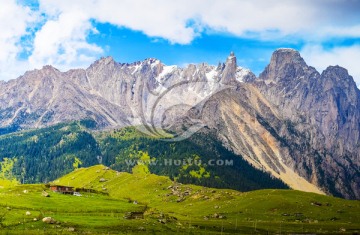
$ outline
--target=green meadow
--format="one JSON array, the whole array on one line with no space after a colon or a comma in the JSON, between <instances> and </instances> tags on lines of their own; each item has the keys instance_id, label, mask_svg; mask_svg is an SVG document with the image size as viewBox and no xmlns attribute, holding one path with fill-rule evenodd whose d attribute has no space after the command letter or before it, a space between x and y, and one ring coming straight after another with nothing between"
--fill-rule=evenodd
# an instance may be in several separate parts
<instances>
[{"instance_id":1,"label":"green meadow","mask_svg":"<svg viewBox=\"0 0 360 235\"><path fill-rule=\"evenodd\" d=\"M360 202L291 190L258 190L244 193L233 190L208 188L200 186L182 184L172 181L167 177L147 173L139 166L135 167L132 174L114 171L102 165L98 165L87 168L81 168L52 182L58 185L73 186L82 196L65 195L53 192L45 185L41 184L33 185L17 185L10 183L0 182L0 230L2 234L287 234L291 233L302 234L356 234L360 232ZM52 217L56 222L49 224L42 222L43 217ZM134 213L143 214L143 218L129 218L128 215ZM50 197L41 196L43 191L49 192Z\"/></svg>"}]
</instances>

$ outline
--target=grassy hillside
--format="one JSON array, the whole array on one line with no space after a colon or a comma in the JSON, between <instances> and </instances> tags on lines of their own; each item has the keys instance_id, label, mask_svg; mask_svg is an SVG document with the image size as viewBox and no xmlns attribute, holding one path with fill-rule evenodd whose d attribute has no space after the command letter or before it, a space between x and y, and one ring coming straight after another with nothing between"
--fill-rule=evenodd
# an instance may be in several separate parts
<instances>
[{"instance_id":1,"label":"grassy hillside","mask_svg":"<svg viewBox=\"0 0 360 235\"><path fill-rule=\"evenodd\" d=\"M350 201L332 197L290 190L260 190L243 193L237 191L206 188L200 186L180 184L172 181L167 177L144 173L136 170L134 174L113 171L103 166L99 165L92 167L78 170L55 181L55 183L70 185L80 188L84 187L108 193L113 198L139 202L139 204L147 206L144 229L154 219L168 218L165 224L157 222L158 226L163 227L169 232L181 231L185 233L192 232L196 234L200 232L217 234L246 233L287 233L291 232L304 233L353 233L360 232L360 201Z\"/></svg>"},{"instance_id":2,"label":"grassy hillside","mask_svg":"<svg viewBox=\"0 0 360 235\"><path fill-rule=\"evenodd\" d=\"M90 193L83 193L82 197L69 196L51 192L43 185L21 185L13 187L0 189L0 234L75 234L71 230L75 229L75 232L84 231L89 231L93 233L113 232L115 227L121 226L124 232L130 227L141 226L140 221L133 222L123 219L124 213L130 211L140 211L144 210L144 205L136 205L129 203L125 200L111 198L105 195ZM46 224L41 221L45 217L51 217L56 220L56 224ZM42 190L47 190L51 197L42 197Z\"/></svg>"},{"instance_id":3,"label":"grassy hillside","mask_svg":"<svg viewBox=\"0 0 360 235\"><path fill-rule=\"evenodd\" d=\"M172 181L167 177L147 174L136 166L133 174L114 171L102 165L98 165L88 168L81 168L54 181L55 184L75 186L81 192L81 197L52 193L46 185L11 185L0 187L0 234L269 234L292 233L341 234L355 234L360 232L360 202L290 190L260 190L243 193L234 190L216 189L192 185L180 184ZM130 219L126 217L132 212L144 212L144 219ZM57 223L47 224L42 222L42 217L52 217ZM42 197L43 190L48 191L51 197Z\"/></svg>"}]
</instances>

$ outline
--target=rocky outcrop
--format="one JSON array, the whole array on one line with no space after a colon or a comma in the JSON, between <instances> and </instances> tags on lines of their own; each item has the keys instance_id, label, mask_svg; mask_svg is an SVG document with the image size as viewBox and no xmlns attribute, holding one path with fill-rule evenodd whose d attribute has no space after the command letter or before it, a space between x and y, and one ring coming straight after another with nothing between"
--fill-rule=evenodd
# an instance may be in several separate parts
<instances>
[{"instance_id":1,"label":"rocky outcrop","mask_svg":"<svg viewBox=\"0 0 360 235\"><path fill-rule=\"evenodd\" d=\"M43 223L50 224L55 224L56 222L57 221L50 217L44 217L42 220Z\"/></svg>"},{"instance_id":2,"label":"rocky outcrop","mask_svg":"<svg viewBox=\"0 0 360 235\"><path fill-rule=\"evenodd\" d=\"M320 74L312 67L308 66L301 57L299 53L290 49L280 49L274 52L270 63L256 81L255 85L274 108L281 110L281 117L291 123L291 129L302 136L297 142L301 150L290 152L289 157L295 161L294 169L301 175L315 184L320 185L327 191L337 195L342 195L349 198L359 198L360 179L359 170L360 163L359 159L360 115L360 94L352 77L348 74L347 70L338 66L330 66ZM272 125L282 137L294 144L294 134L282 132L281 127Z\"/></svg>"}]
</instances>

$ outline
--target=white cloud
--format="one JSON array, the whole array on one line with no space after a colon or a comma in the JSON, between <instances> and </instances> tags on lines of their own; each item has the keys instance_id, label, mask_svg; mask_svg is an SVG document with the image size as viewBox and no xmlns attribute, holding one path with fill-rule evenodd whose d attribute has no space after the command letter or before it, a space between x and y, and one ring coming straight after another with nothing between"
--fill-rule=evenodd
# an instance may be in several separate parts
<instances>
[{"instance_id":1,"label":"white cloud","mask_svg":"<svg viewBox=\"0 0 360 235\"><path fill-rule=\"evenodd\" d=\"M319 36L321 36L323 38L331 37L335 35L337 36L335 37L360 37L360 24L358 25L351 26L345 27L338 27L332 26L326 27L320 31Z\"/></svg>"},{"instance_id":2,"label":"white cloud","mask_svg":"<svg viewBox=\"0 0 360 235\"><path fill-rule=\"evenodd\" d=\"M0 37L0 60L3 61L14 58L20 50L16 45L24 34L26 34L27 25L32 19L29 8L18 6L14 0L0 0L0 26L1 30Z\"/></svg>"},{"instance_id":3,"label":"white cloud","mask_svg":"<svg viewBox=\"0 0 360 235\"><path fill-rule=\"evenodd\" d=\"M87 17L82 14L82 13L74 11L68 11L60 14L56 20L50 20L45 23L40 30L36 33L33 45L34 49L32 54L29 58L30 65L34 67L40 67L45 64L50 64L60 69L66 70L72 67L83 67L94 61L98 55L102 53L102 49L98 46L87 42L87 35L92 32L93 34L97 32L92 26Z\"/></svg>"},{"instance_id":4,"label":"white cloud","mask_svg":"<svg viewBox=\"0 0 360 235\"><path fill-rule=\"evenodd\" d=\"M360 1L330 0L321 0L317 1L307 0L298 1L286 0L205 0L151 0L63 0L59 1L47 0L39 0L39 10L32 11L27 7L22 6L14 0L0 0L1 7L0 12L0 62L5 62L0 67L2 79L14 78L22 72L30 68L38 68L45 64L51 64L63 70L75 67L85 67L102 54L105 49L95 44L89 43L88 36L96 31L92 23L94 21L106 23L139 31L150 37L166 39L171 43L188 44L205 32L225 32L241 37L254 37L259 40L283 40L287 36L301 40L319 43L329 37L360 37L360 21L357 10L360 6ZM26 49L20 38L27 34L27 30L40 14L45 14L45 21L37 25L39 29L31 40L31 54L27 61L18 61L18 55Z\"/></svg>"},{"instance_id":5,"label":"white cloud","mask_svg":"<svg viewBox=\"0 0 360 235\"><path fill-rule=\"evenodd\" d=\"M185 44L191 42L196 35L195 29L187 26L187 22L194 17L195 9L189 8L189 2L159 0L151 1L146 1L142 0L138 1L128 0L119 1L115 0L74 1L68 0L59 1L41 0L40 3L41 9L48 14L57 14L60 12L78 11L87 16L88 19L94 19L100 22L109 23L121 27L126 27L135 30L141 31L145 34L151 37L162 37L174 43L178 43Z\"/></svg>"},{"instance_id":6,"label":"white cloud","mask_svg":"<svg viewBox=\"0 0 360 235\"><path fill-rule=\"evenodd\" d=\"M22 62L18 61L18 56L24 49L21 43L21 38L28 34L28 28L31 24L37 20L37 15L32 12L28 7L21 6L17 4L15 0L0 0L0 66L0 70L1 78L16 78L19 74L19 66L26 67L26 62Z\"/></svg>"},{"instance_id":7,"label":"white cloud","mask_svg":"<svg viewBox=\"0 0 360 235\"><path fill-rule=\"evenodd\" d=\"M347 69L349 73L354 79L358 86L360 85L360 68L359 64L360 58L360 45L355 45L347 47L336 47L331 49L325 50L322 46L318 45L306 45L301 51L302 56L308 64L316 68L320 72L327 68L330 65L338 65Z\"/></svg>"},{"instance_id":8,"label":"white cloud","mask_svg":"<svg viewBox=\"0 0 360 235\"><path fill-rule=\"evenodd\" d=\"M51 16L63 12L76 11L85 15L90 19L94 19L101 22L107 22L118 26L140 31L151 37L162 37L173 43L188 44L202 31L208 29L215 31L225 32L244 37L253 37L269 39L294 34L300 37L316 39L325 37L342 36L360 36L360 20L356 11L352 12L351 4L355 8L360 5L356 2L348 2L344 4L344 0L320 1L305 0L301 1L283 0L225 0L184 0L180 1L158 0L149 1L145 0L98 0L88 1L82 0L78 1L68 0L57 1L47 0L40 0L41 9ZM342 17L333 17L340 14Z\"/></svg>"}]
</instances>

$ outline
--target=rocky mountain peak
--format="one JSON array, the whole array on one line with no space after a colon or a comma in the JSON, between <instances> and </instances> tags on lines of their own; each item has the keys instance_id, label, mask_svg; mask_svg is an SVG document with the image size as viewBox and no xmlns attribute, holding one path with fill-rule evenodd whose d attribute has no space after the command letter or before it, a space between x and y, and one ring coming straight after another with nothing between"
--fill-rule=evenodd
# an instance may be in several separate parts
<instances>
[{"instance_id":1,"label":"rocky mountain peak","mask_svg":"<svg viewBox=\"0 0 360 235\"><path fill-rule=\"evenodd\" d=\"M53 70L60 71L51 65L46 65L42 67L42 70Z\"/></svg>"},{"instance_id":2,"label":"rocky mountain peak","mask_svg":"<svg viewBox=\"0 0 360 235\"><path fill-rule=\"evenodd\" d=\"M112 56L106 56L108 57L103 57L98 60L99 63L108 64L110 63L114 63L115 62Z\"/></svg>"},{"instance_id":3,"label":"rocky mountain peak","mask_svg":"<svg viewBox=\"0 0 360 235\"><path fill-rule=\"evenodd\" d=\"M302 59L299 52L296 50L289 48L280 48L276 50L275 50L272 55L271 61L275 60L274 59L279 62L279 61L284 60L284 61L293 60L302 60Z\"/></svg>"},{"instance_id":4,"label":"rocky mountain peak","mask_svg":"<svg viewBox=\"0 0 360 235\"><path fill-rule=\"evenodd\" d=\"M96 61L92 64L86 70L88 75L92 74L95 75L95 74L102 75L98 77L108 78L106 79L113 77L115 71L119 71L122 65L118 63L110 56L106 57L102 57L98 60Z\"/></svg>"},{"instance_id":5,"label":"rocky mountain peak","mask_svg":"<svg viewBox=\"0 0 360 235\"><path fill-rule=\"evenodd\" d=\"M360 95L356 84L352 77L348 73L348 71L344 68L337 65L335 66L330 66L322 72L321 76L324 84L325 90L334 89L339 93L344 94L340 96L342 97L346 97L351 100L346 101L348 102L352 101L350 102L353 104L357 103L356 100L359 99Z\"/></svg>"},{"instance_id":6,"label":"rocky mountain peak","mask_svg":"<svg viewBox=\"0 0 360 235\"><path fill-rule=\"evenodd\" d=\"M62 73L59 70L51 65L46 65L42 67L43 68L39 70L44 74L53 74Z\"/></svg>"},{"instance_id":7,"label":"rocky mountain peak","mask_svg":"<svg viewBox=\"0 0 360 235\"><path fill-rule=\"evenodd\" d=\"M162 62L158 59L154 58L149 58L145 60L148 64L159 64Z\"/></svg>"},{"instance_id":8,"label":"rocky mountain peak","mask_svg":"<svg viewBox=\"0 0 360 235\"><path fill-rule=\"evenodd\" d=\"M303 76L311 67L307 66L304 60L301 56L299 52L293 49L281 48L283 49L278 49L273 53L271 58L270 63L260 75L259 78L266 80L266 79L278 82L281 80L285 79L285 80Z\"/></svg>"},{"instance_id":9,"label":"rocky mountain peak","mask_svg":"<svg viewBox=\"0 0 360 235\"><path fill-rule=\"evenodd\" d=\"M350 79L350 75L348 73L347 69L344 68L340 66L336 65L337 66L329 66L322 72L322 76L326 78L332 78L336 80L337 81L341 81L348 80L353 81L353 79Z\"/></svg>"},{"instance_id":10,"label":"rocky mountain peak","mask_svg":"<svg viewBox=\"0 0 360 235\"><path fill-rule=\"evenodd\" d=\"M256 82L257 86L268 101L281 109L281 115L293 125L294 129L303 133L306 137L301 141L309 141L311 147L320 153L321 168L317 162L309 162L300 155L296 156L295 150L290 151L296 163L295 168L310 180L315 179L301 167L304 163L308 169L320 169L326 173L316 173L316 179L319 185L323 185L328 189L332 187L348 197L359 197L359 179L356 175L359 170L351 170L341 176L335 172L343 166L359 165L359 153L360 133L359 129L360 111L360 98L359 91L352 77L348 74L347 70L339 66L330 66L320 74L312 67L308 66L297 51L290 49L278 49L273 54L270 63L260 75ZM355 184L351 185L346 174L353 174ZM310 159L316 158L316 154L309 152ZM293 138L292 134L288 134L287 139ZM332 186L329 182L334 182L334 186ZM348 160L345 156L351 156ZM327 179L322 176L326 175Z\"/></svg>"},{"instance_id":11,"label":"rocky mountain peak","mask_svg":"<svg viewBox=\"0 0 360 235\"><path fill-rule=\"evenodd\" d=\"M221 81L223 84L227 84L231 82L236 80L236 79L237 61L234 52L231 52L227 59L221 80Z\"/></svg>"},{"instance_id":12,"label":"rocky mountain peak","mask_svg":"<svg viewBox=\"0 0 360 235\"><path fill-rule=\"evenodd\" d=\"M112 58L114 57L109 56L107 57L102 57L94 62L94 63L91 64L89 68L97 68L106 66L111 65L115 65L116 63L114 59Z\"/></svg>"},{"instance_id":13,"label":"rocky mountain peak","mask_svg":"<svg viewBox=\"0 0 360 235\"><path fill-rule=\"evenodd\" d=\"M24 81L28 79L33 80L37 80L39 81L43 79L50 79L48 78L55 79L61 77L62 72L56 68L51 65L45 65L40 69L36 69L25 72L24 75L20 76L19 78Z\"/></svg>"},{"instance_id":14,"label":"rocky mountain peak","mask_svg":"<svg viewBox=\"0 0 360 235\"><path fill-rule=\"evenodd\" d=\"M235 65L235 66L237 65L236 58L236 57L233 51L232 51L228 57L226 63L226 65Z\"/></svg>"}]
</instances>

